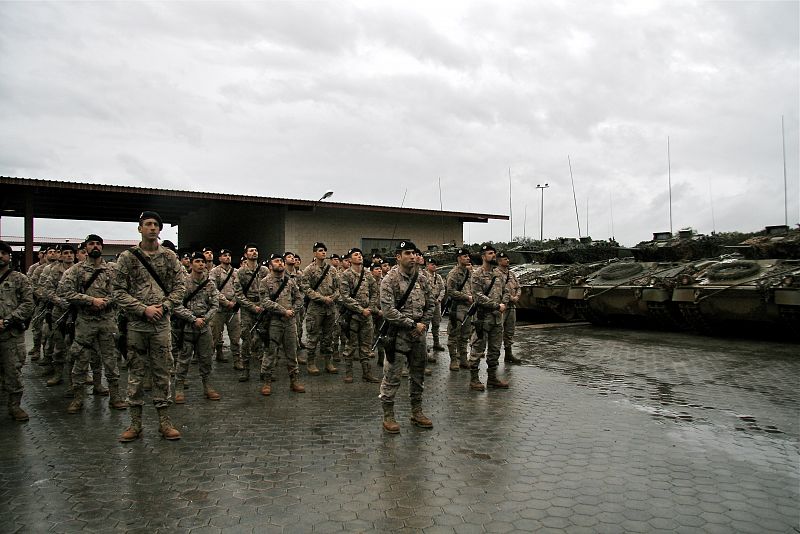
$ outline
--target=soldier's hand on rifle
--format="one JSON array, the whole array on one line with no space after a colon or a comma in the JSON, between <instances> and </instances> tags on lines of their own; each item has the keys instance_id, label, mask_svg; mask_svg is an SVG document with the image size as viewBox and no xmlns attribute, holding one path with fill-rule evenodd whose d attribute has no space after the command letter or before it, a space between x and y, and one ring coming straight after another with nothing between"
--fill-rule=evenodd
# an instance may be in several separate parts
<instances>
[{"instance_id":1,"label":"soldier's hand on rifle","mask_svg":"<svg viewBox=\"0 0 800 534\"><path fill-rule=\"evenodd\" d=\"M146 307L144 314L147 320L151 322L155 322L159 320L163 317L163 307L162 303L157 305L151 305Z\"/></svg>"},{"instance_id":2,"label":"soldier's hand on rifle","mask_svg":"<svg viewBox=\"0 0 800 534\"><path fill-rule=\"evenodd\" d=\"M260 314L261 313L263 312L263 308L259 306L256 306L255 309L256 313Z\"/></svg>"},{"instance_id":3,"label":"soldier's hand on rifle","mask_svg":"<svg viewBox=\"0 0 800 534\"><path fill-rule=\"evenodd\" d=\"M411 333L412 337L418 337L424 334L426 328L425 324L421 323L416 323L416 325L414 329L413 329Z\"/></svg>"},{"instance_id":4,"label":"soldier's hand on rifle","mask_svg":"<svg viewBox=\"0 0 800 534\"><path fill-rule=\"evenodd\" d=\"M98 298L92 298L92 302L91 307L94 310L101 310L105 308L107 304L107 303L106 299Z\"/></svg>"},{"instance_id":5,"label":"soldier's hand on rifle","mask_svg":"<svg viewBox=\"0 0 800 534\"><path fill-rule=\"evenodd\" d=\"M229 309L233 308L235 306L235 302L231 301L227 301L226 303L226 307Z\"/></svg>"},{"instance_id":6,"label":"soldier's hand on rifle","mask_svg":"<svg viewBox=\"0 0 800 534\"><path fill-rule=\"evenodd\" d=\"M200 329L201 329L206 325L205 320L204 318L200 317L195 320L194 323L195 328Z\"/></svg>"},{"instance_id":7,"label":"soldier's hand on rifle","mask_svg":"<svg viewBox=\"0 0 800 534\"><path fill-rule=\"evenodd\" d=\"M501 303L498 308L500 313L503 313L506 309L506 305L503 303Z\"/></svg>"},{"instance_id":8,"label":"soldier's hand on rifle","mask_svg":"<svg viewBox=\"0 0 800 534\"><path fill-rule=\"evenodd\" d=\"M6 326L7 320L0 320L0 332L3 332L6 328Z\"/></svg>"},{"instance_id":9,"label":"soldier's hand on rifle","mask_svg":"<svg viewBox=\"0 0 800 534\"><path fill-rule=\"evenodd\" d=\"M294 312L292 309L288 309L284 311L284 315L285 317L290 318L294 317Z\"/></svg>"},{"instance_id":10,"label":"soldier's hand on rifle","mask_svg":"<svg viewBox=\"0 0 800 534\"><path fill-rule=\"evenodd\" d=\"M323 302L327 305L329 305L333 303L333 298L329 296L325 296L324 298L323 296Z\"/></svg>"},{"instance_id":11,"label":"soldier's hand on rifle","mask_svg":"<svg viewBox=\"0 0 800 534\"><path fill-rule=\"evenodd\" d=\"M364 308L361 313L364 317L368 317L371 316L371 310L367 309L369 308Z\"/></svg>"},{"instance_id":12,"label":"soldier's hand on rifle","mask_svg":"<svg viewBox=\"0 0 800 534\"><path fill-rule=\"evenodd\" d=\"M473 298L472 296L468 296L467 299L468 303L471 304L473 303Z\"/></svg>"}]
</instances>

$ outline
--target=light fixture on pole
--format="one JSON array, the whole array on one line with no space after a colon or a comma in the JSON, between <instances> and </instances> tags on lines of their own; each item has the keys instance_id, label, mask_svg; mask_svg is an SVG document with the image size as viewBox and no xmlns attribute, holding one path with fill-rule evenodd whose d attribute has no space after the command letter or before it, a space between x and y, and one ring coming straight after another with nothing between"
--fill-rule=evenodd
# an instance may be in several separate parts
<instances>
[{"instance_id":1,"label":"light fixture on pole","mask_svg":"<svg viewBox=\"0 0 800 534\"><path fill-rule=\"evenodd\" d=\"M548 188L550 184L546 183L543 185L537 183L536 188L541 190L541 207L540 214L541 212L540 223L540 241L543 241L543 201L544 189Z\"/></svg>"},{"instance_id":2,"label":"light fixture on pole","mask_svg":"<svg viewBox=\"0 0 800 534\"><path fill-rule=\"evenodd\" d=\"M335 193L331 190L327 190L318 200L313 203L312 207L312 211L315 210L317 204L322 201L332 196Z\"/></svg>"}]
</instances>

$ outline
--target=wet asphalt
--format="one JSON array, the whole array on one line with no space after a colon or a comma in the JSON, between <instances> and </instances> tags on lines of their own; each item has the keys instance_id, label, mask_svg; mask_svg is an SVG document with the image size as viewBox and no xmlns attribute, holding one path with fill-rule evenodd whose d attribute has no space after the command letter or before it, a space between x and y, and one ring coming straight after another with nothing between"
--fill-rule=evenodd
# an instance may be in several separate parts
<instances>
[{"instance_id":1,"label":"wet asphalt","mask_svg":"<svg viewBox=\"0 0 800 534\"><path fill-rule=\"evenodd\" d=\"M80 415L67 415L63 387L47 388L30 361L24 368L25 406L32 420L21 424L0 415L0 532L477 532L800 532L800 354L798 344L574 325L520 325L515 350L524 365L500 367L512 388L479 393L468 391L468 372L449 372L444 351L426 381L425 410L435 423L432 431L413 427L408 420L407 385L401 388L396 409L401 428L399 436L383 434L377 385L359 382L344 385L341 375L304 376L307 394L291 394L286 376L279 372L270 397L261 397L257 380L241 384L230 364L215 364L213 382L224 398L218 402L202 400L195 366L186 405L171 407L172 418L184 436L177 443L160 440L154 408L145 407L145 431L140 441L122 445L115 440L128 424L127 413L110 410L105 398L91 397Z\"/></svg>"}]
</instances>

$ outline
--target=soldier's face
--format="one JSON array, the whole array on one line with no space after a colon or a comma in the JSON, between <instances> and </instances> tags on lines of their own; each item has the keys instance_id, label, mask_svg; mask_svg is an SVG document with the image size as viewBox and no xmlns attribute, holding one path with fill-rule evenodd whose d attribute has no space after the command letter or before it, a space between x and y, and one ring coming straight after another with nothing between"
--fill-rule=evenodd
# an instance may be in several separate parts
<instances>
[{"instance_id":1,"label":"soldier's face","mask_svg":"<svg viewBox=\"0 0 800 534\"><path fill-rule=\"evenodd\" d=\"M87 256L87 250L85 249L79 249L76 254L76 258L78 262L81 262L85 260Z\"/></svg>"},{"instance_id":2,"label":"soldier's face","mask_svg":"<svg viewBox=\"0 0 800 534\"><path fill-rule=\"evenodd\" d=\"M74 262L74 258L75 256L73 251L69 250L65 250L61 252L61 259L62 263L72 263Z\"/></svg>"},{"instance_id":3,"label":"soldier's face","mask_svg":"<svg viewBox=\"0 0 800 534\"><path fill-rule=\"evenodd\" d=\"M41 252L41 250L38 254L38 259L40 263L46 256L46 252Z\"/></svg>"},{"instance_id":4,"label":"soldier's face","mask_svg":"<svg viewBox=\"0 0 800 534\"><path fill-rule=\"evenodd\" d=\"M333 267L337 267L338 268L340 264L340 260L338 258L334 258L330 260L330 264L331 263Z\"/></svg>"},{"instance_id":5,"label":"soldier's face","mask_svg":"<svg viewBox=\"0 0 800 534\"><path fill-rule=\"evenodd\" d=\"M185 267L189 267L191 263L191 261L189 258L185 258L185 257L181 259L181 264Z\"/></svg>"},{"instance_id":6,"label":"soldier's face","mask_svg":"<svg viewBox=\"0 0 800 534\"><path fill-rule=\"evenodd\" d=\"M254 261L258 259L258 249L254 248L248 248L246 251L245 256L247 260L249 260Z\"/></svg>"},{"instance_id":7,"label":"soldier's face","mask_svg":"<svg viewBox=\"0 0 800 534\"><path fill-rule=\"evenodd\" d=\"M160 232L160 227L158 221L154 219L146 219L141 221L137 229L144 239L154 240L157 239Z\"/></svg>"},{"instance_id":8,"label":"soldier's face","mask_svg":"<svg viewBox=\"0 0 800 534\"><path fill-rule=\"evenodd\" d=\"M274 258L270 263L272 271L276 273L281 273L285 271L285 266L284 262L282 258Z\"/></svg>"},{"instance_id":9,"label":"soldier's face","mask_svg":"<svg viewBox=\"0 0 800 534\"><path fill-rule=\"evenodd\" d=\"M376 280L380 280L382 273L382 269L378 266L371 269L371 272L373 276Z\"/></svg>"},{"instance_id":10,"label":"soldier's face","mask_svg":"<svg viewBox=\"0 0 800 534\"><path fill-rule=\"evenodd\" d=\"M192 272L196 274L204 273L205 269L205 263L204 259L198 259L200 258L192 260L191 264Z\"/></svg>"},{"instance_id":11,"label":"soldier's face","mask_svg":"<svg viewBox=\"0 0 800 534\"><path fill-rule=\"evenodd\" d=\"M46 253L47 261L55 261L59 259L59 253L57 250L53 249L48 249Z\"/></svg>"},{"instance_id":12,"label":"soldier's face","mask_svg":"<svg viewBox=\"0 0 800 534\"><path fill-rule=\"evenodd\" d=\"M86 244L87 255L94 258L99 256L102 255L103 244L97 241L88 241Z\"/></svg>"},{"instance_id":13,"label":"soldier's face","mask_svg":"<svg viewBox=\"0 0 800 534\"><path fill-rule=\"evenodd\" d=\"M295 264L295 259L294 255L290 254L287 254L284 259L285 264L288 266L294 266Z\"/></svg>"},{"instance_id":14,"label":"soldier's face","mask_svg":"<svg viewBox=\"0 0 800 534\"><path fill-rule=\"evenodd\" d=\"M417 259L417 255L412 251L408 250L404 250L399 253L396 256L397 261L403 268L407 269L411 267L416 264Z\"/></svg>"},{"instance_id":15,"label":"soldier's face","mask_svg":"<svg viewBox=\"0 0 800 534\"><path fill-rule=\"evenodd\" d=\"M324 248L320 248L316 250L315 249L314 255L315 259L320 260L324 260L326 257L327 252Z\"/></svg>"},{"instance_id":16,"label":"soldier's face","mask_svg":"<svg viewBox=\"0 0 800 534\"><path fill-rule=\"evenodd\" d=\"M429 262L426 267L429 272L434 273L436 272L437 268L436 264Z\"/></svg>"},{"instance_id":17,"label":"soldier's face","mask_svg":"<svg viewBox=\"0 0 800 534\"><path fill-rule=\"evenodd\" d=\"M220 255L219 260L220 258L220 262L228 266L231 262L231 256L228 252L224 254Z\"/></svg>"},{"instance_id":18,"label":"soldier's face","mask_svg":"<svg viewBox=\"0 0 800 534\"><path fill-rule=\"evenodd\" d=\"M361 252L355 252L351 253L350 258L350 260L351 264L358 265L363 265L363 256Z\"/></svg>"},{"instance_id":19,"label":"soldier's face","mask_svg":"<svg viewBox=\"0 0 800 534\"><path fill-rule=\"evenodd\" d=\"M296 268L300 268L301 264L302 263L300 258L298 257L296 257L295 260L295 266Z\"/></svg>"},{"instance_id":20,"label":"soldier's face","mask_svg":"<svg viewBox=\"0 0 800 534\"><path fill-rule=\"evenodd\" d=\"M351 264L351 260L347 259L346 260L342 260L342 265L344 269L349 269L352 263Z\"/></svg>"},{"instance_id":21,"label":"soldier's face","mask_svg":"<svg viewBox=\"0 0 800 534\"><path fill-rule=\"evenodd\" d=\"M10 263L10 257L11 255L6 251L0 251L0 268L4 268L6 266Z\"/></svg>"},{"instance_id":22,"label":"soldier's face","mask_svg":"<svg viewBox=\"0 0 800 534\"><path fill-rule=\"evenodd\" d=\"M213 261L214 257L214 255L212 251L204 251L203 254L206 261Z\"/></svg>"},{"instance_id":23,"label":"soldier's face","mask_svg":"<svg viewBox=\"0 0 800 534\"><path fill-rule=\"evenodd\" d=\"M497 260L499 265L502 267L508 267L510 263L510 261L508 257L502 257Z\"/></svg>"},{"instance_id":24,"label":"soldier's face","mask_svg":"<svg viewBox=\"0 0 800 534\"><path fill-rule=\"evenodd\" d=\"M457 257L459 258L457 258L459 264L463 267L467 267L470 263L470 259L469 255L465 254Z\"/></svg>"},{"instance_id":25,"label":"soldier's face","mask_svg":"<svg viewBox=\"0 0 800 534\"><path fill-rule=\"evenodd\" d=\"M391 268L391 267L388 263L385 263L381 264L381 269L383 274L388 273Z\"/></svg>"}]
</instances>

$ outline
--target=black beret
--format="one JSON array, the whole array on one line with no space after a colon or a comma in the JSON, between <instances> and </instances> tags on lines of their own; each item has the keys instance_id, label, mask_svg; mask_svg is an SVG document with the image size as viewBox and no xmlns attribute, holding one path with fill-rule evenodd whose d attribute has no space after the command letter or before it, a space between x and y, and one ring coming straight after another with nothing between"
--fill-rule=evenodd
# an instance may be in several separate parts
<instances>
[{"instance_id":1,"label":"black beret","mask_svg":"<svg viewBox=\"0 0 800 534\"><path fill-rule=\"evenodd\" d=\"M327 251L327 248L325 244L321 242L315 242L313 246L313 250L316 251L321 248Z\"/></svg>"},{"instance_id":2,"label":"black beret","mask_svg":"<svg viewBox=\"0 0 800 534\"><path fill-rule=\"evenodd\" d=\"M278 253L271 253L269 259L271 261L275 259L283 259L283 255L282 255Z\"/></svg>"},{"instance_id":3,"label":"black beret","mask_svg":"<svg viewBox=\"0 0 800 534\"><path fill-rule=\"evenodd\" d=\"M181 259L191 259L191 255L188 253L184 253L181 257Z\"/></svg>"},{"instance_id":4,"label":"black beret","mask_svg":"<svg viewBox=\"0 0 800 534\"><path fill-rule=\"evenodd\" d=\"M94 241L99 242L102 246L103 242L103 238L96 234L90 234L86 236L85 241L86 242Z\"/></svg>"},{"instance_id":5,"label":"black beret","mask_svg":"<svg viewBox=\"0 0 800 534\"><path fill-rule=\"evenodd\" d=\"M301 259L300 255L296 254L294 254L296 260L300 261Z\"/></svg>"},{"instance_id":6,"label":"black beret","mask_svg":"<svg viewBox=\"0 0 800 534\"><path fill-rule=\"evenodd\" d=\"M220 256L226 254L232 254L230 250L225 248L224 248L220 250L219 254Z\"/></svg>"},{"instance_id":7,"label":"black beret","mask_svg":"<svg viewBox=\"0 0 800 534\"><path fill-rule=\"evenodd\" d=\"M296 256L293 252L289 251L285 251L283 255L284 258L289 255Z\"/></svg>"},{"instance_id":8,"label":"black beret","mask_svg":"<svg viewBox=\"0 0 800 534\"><path fill-rule=\"evenodd\" d=\"M417 249L416 245L413 242L409 241L401 241L398 245L395 252L399 252L405 250L416 251Z\"/></svg>"},{"instance_id":9,"label":"black beret","mask_svg":"<svg viewBox=\"0 0 800 534\"><path fill-rule=\"evenodd\" d=\"M208 252L212 252L213 254L213 248L209 247L204 247L202 250L203 253Z\"/></svg>"},{"instance_id":10,"label":"black beret","mask_svg":"<svg viewBox=\"0 0 800 534\"><path fill-rule=\"evenodd\" d=\"M381 268L381 263L376 262L371 264L370 269L372 270Z\"/></svg>"},{"instance_id":11,"label":"black beret","mask_svg":"<svg viewBox=\"0 0 800 534\"><path fill-rule=\"evenodd\" d=\"M60 250L60 246L55 244L49 244L48 246L47 244L46 250L54 250L58 251Z\"/></svg>"},{"instance_id":12,"label":"black beret","mask_svg":"<svg viewBox=\"0 0 800 534\"><path fill-rule=\"evenodd\" d=\"M436 265L438 265L438 261L434 258L427 258L428 263Z\"/></svg>"},{"instance_id":13,"label":"black beret","mask_svg":"<svg viewBox=\"0 0 800 534\"><path fill-rule=\"evenodd\" d=\"M59 246L58 250L62 251L62 252L66 250L72 251L74 254L75 250L74 247L70 244L63 244Z\"/></svg>"},{"instance_id":14,"label":"black beret","mask_svg":"<svg viewBox=\"0 0 800 534\"><path fill-rule=\"evenodd\" d=\"M253 248L258 249L258 246L254 243L247 243L244 247L244 249L245 253L248 249Z\"/></svg>"},{"instance_id":15,"label":"black beret","mask_svg":"<svg viewBox=\"0 0 800 534\"><path fill-rule=\"evenodd\" d=\"M174 243L169 240L165 240L160 244L164 247L174 252L176 252L176 247Z\"/></svg>"},{"instance_id":16,"label":"black beret","mask_svg":"<svg viewBox=\"0 0 800 534\"><path fill-rule=\"evenodd\" d=\"M0 251L10 254L12 253L12 249L10 245L4 241L0 241Z\"/></svg>"},{"instance_id":17,"label":"black beret","mask_svg":"<svg viewBox=\"0 0 800 534\"><path fill-rule=\"evenodd\" d=\"M372 257L373 261L375 259L382 259L382 257L381 255L377 253L373 253L371 257Z\"/></svg>"},{"instance_id":18,"label":"black beret","mask_svg":"<svg viewBox=\"0 0 800 534\"><path fill-rule=\"evenodd\" d=\"M160 215L154 211L144 211L139 215L139 220L140 224L147 219L155 219L158 223L160 229L163 229L163 222Z\"/></svg>"},{"instance_id":19,"label":"black beret","mask_svg":"<svg viewBox=\"0 0 800 534\"><path fill-rule=\"evenodd\" d=\"M77 250L85 250L86 248L86 242L84 241L78 245Z\"/></svg>"},{"instance_id":20,"label":"black beret","mask_svg":"<svg viewBox=\"0 0 800 534\"><path fill-rule=\"evenodd\" d=\"M49 247L46 245L42 245L39 250L40 253L46 252L47 251Z\"/></svg>"},{"instance_id":21,"label":"black beret","mask_svg":"<svg viewBox=\"0 0 800 534\"><path fill-rule=\"evenodd\" d=\"M492 251L496 252L496 249L490 244L486 244L482 246L480 250L481 254L486 253L484 252Z\"/></svg>"},{"instance_id":22,"label":"black beret","mask_svg":"<svg viewBox=\"0 0 800 534\"><path fill-rule=\"evenodd\" d=\"M355 252L361 253L363 256L363 253L361 249L356 247L352 247L354 248L349 249L347 255L348 257Z\"/></svg>"},{"instance_id":23,"label":"black beret","mask_svg":"<svg viewBox=\"0 0 800 534\"><path fill-rule=\"evenodd\" d=\"M497 254L497 258L508 258L506 252L502 251Z\"/></svg>"},{"instance_id":24,"label":"black beret","mask_svg":"<svg viewBox=\"0 0 800 534\"><path fill-rule=\"evenodd\" d=\"M334 253L330 257L330 259L340 259L339 255Z\"/></svg>"},{"instance_id":25,"label":"black beret","mask_svg":"<svg viewBox=\"0 0 800 534\"><path fill-rule=\"evenodd\" d=\"M196 251L192 253L191 257L192 261L199 259L205 261L205 257L202 252Z\"/></svg>"},{"instance_id":26,"label":"black beret","mask_svg":"<svg viewBox=\"0 0 800 534\"><path fill-rule=\"evenodd\" d=\"M471 254L470 253L467 249L463 248L459 248L456 252L456 256L462 256L466 255L468 256Z\"/></svg>"}]
</instances>

